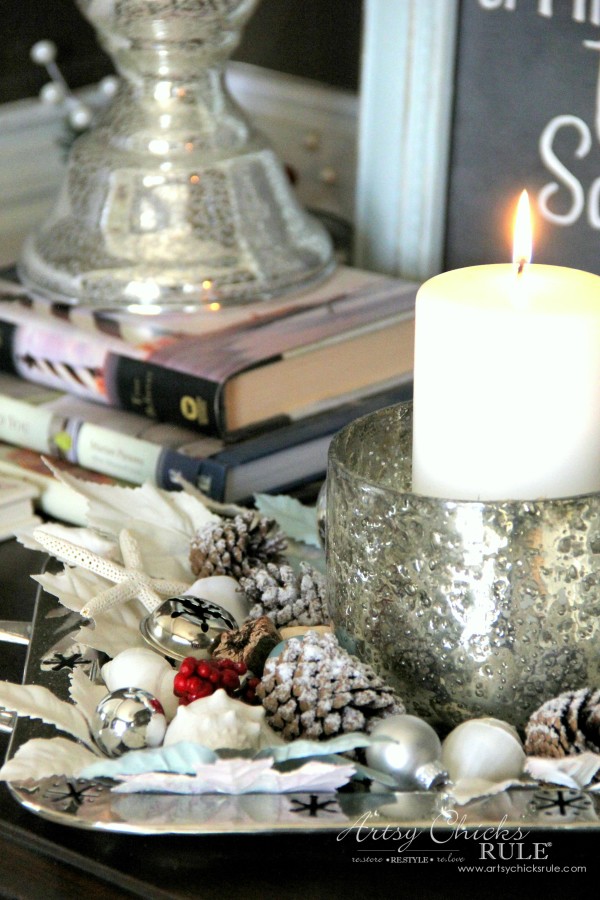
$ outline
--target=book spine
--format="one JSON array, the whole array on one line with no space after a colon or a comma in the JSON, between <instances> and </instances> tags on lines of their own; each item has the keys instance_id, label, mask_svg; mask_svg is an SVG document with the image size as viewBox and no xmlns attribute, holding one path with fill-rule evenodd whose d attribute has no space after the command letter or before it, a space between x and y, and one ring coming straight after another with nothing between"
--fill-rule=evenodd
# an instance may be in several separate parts
<instances>
[{"instance_id":1,"label":"book spine","mask_svg":"<svg viewBox=\"0 0 600 900\"><path fill-rule=\"evenodd\" d=\"M221 393L219 384L196 375L190 375L155 364L148 360L130 358L111 354L107 361L105 376L110 392L120 407L153 418L196 429L204 433L223 436L226 428L220 402Z\"/></svg>"},{"instance_id":2,"label":"book spine","mask_svg":"<svg viewBox=\"0 0 600 900\"><path fill-rule=\"evenodd\" d=\"M134 484L149 482L168 490L181 488L176 476L182 477L219 502L225 498L227 468L215 461L190 456L152 442L120 433L112 429L73 418L62 417L49 409L5 396L0 396L0 441L69 461L86 469Z\"/></svg>"},{"instance_id":3,"label":"book spine","mask_svg":"<svg viewBox=\"0 0 600 900\"><path fill-rule=\"evenodd\" d=\"M148 418L185 426L204 434L222 436L225 430L220 400L220 384L200 376L186 374L152 362L150 356L155 346L160 346L161 340L141 348L98 334L79 332L67 324L63 329L25 320L23 311L19 320L11 321L0 312L0 369L32 382L68 392L85 399L100 402L143 415Z\"/></svg>"}]
</instances>

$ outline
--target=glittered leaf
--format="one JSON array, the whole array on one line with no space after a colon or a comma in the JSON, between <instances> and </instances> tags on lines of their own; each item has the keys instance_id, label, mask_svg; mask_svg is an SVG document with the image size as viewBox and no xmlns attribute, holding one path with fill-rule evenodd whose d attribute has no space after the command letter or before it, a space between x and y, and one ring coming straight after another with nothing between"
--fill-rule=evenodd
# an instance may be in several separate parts
<instances>
[{"instance_id":1,"label":"glittered leaf","mask_svg":"<svg viewBox=\"0 0 600 900\"><path fill-rule=\"evenodd\" d=\"M257 508L263 516L276 520L280 528L288 537L313 546L320 547L318 532L316 508L305 506L296 499L285 495L276 495L256 494L254 497Z\"/></svg>"},{"instance_id":2,"label":"glittered leaf","mask_svg":"<svg viewBox=\"0 0 600 900\"><path fill-rule=\"evenodd\" d=\"M68 733L90 745L91 740L85 717L73 704L60 700L49 690L45 687L33 685L18 685L7 682L0 682L0 707L16 712L19 716L40 719L45 723L52 725Z\"/></svg>"},{"instance_id":3,"label":"glittered leaf","mask_svg":"<svg viewBox=\"0 0 600 900\"><path fill-rule=\"evenodd\" d=\"M73 741L58 737L51 739L33 739L20 746L13 758L7 761L0 771L0 779L18 782L32 779L36 780L56 775L63 775L69 777L79 777L81 770L92 762L97 757L92 751Z\"/></svg>"}]
</instances>

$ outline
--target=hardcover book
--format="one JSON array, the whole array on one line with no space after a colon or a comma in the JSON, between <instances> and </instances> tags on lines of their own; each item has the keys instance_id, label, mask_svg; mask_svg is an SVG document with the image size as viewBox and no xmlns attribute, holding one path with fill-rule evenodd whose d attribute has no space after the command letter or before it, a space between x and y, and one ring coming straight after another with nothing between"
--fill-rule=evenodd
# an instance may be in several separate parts
<instances>
[{"instance_id":1,"label":"hardcover book","mask_svg":"<svg viewBox=\"0 0 600 900\"><path fill-rule=\"evenodd\" d=\"M336 406L357 394L411 376L413 360L415 284L375 275L372 281L341 296L305 306L282 307L270 318L251 319L213 333L188 337L162 337L141 345L51 320L9 301L0 303L0 368L28 379L111 405L229 439L238 439L247 432L268 430L276 424L307 417Z\"/></svg>"},{"instance_id":2,"label":"hardcover book","mask_svg":"<svg viewBox=\"0 0 600 900\"><path fill-rule=\"evenodd\" d=\"M104 406L0 373L0 441L76 464L89 471L100 473L134 484L150 482L164 489L178 489L183 478L214 499L222 502L246 500L255 492L287 491L325 476L328 446L334 434L351 420L374 410L409 398L413 390L410 377L391 384L384 389L349 399L335 408L232 444L172 424L155 422L137 414Z\"/></svg>"}]
</instances>

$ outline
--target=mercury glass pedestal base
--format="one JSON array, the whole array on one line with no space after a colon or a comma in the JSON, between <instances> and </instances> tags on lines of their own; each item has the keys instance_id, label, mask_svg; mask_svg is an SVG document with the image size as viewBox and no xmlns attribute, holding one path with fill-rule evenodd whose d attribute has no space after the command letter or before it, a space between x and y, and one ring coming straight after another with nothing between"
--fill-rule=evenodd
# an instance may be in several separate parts
<instances>
[{"instance_id":1,"label":"mercury glass pedestal base","mask_svg":"<svg viewBox=\"0 0 600 900\"><path fill-rule=\"evenodd\" d=\"M389 677L410 711L439 726L451 727L468 718L493 715L521 728L540 703L566 690L600 685L600 494L527 502L449 501L411 493L412 404L401 404L359 419L338 433L331 446L327 482L327 571L331 613L338 638L345 647Z\"/></svg>"},{"instance_id":2,"label":"mercury glass pedestal base","mask_svg":"<svg viewBox=\"0 0 600 900\"><path fill-rule=\"evenodd\" d=\"M332 241L323 226L301 208L282 163L228 93L224 78L225 64L239 40L243 26L260 0L75 0L95 28L104 47L113 58L122 80L117 94L90 132L78 138L73 146L62 190L52 214L26 242L18 268L21 279L32 292L60 302L85 305L96 309L138 312L195 311L268 298L311 283L333 270L334 260Z\"/></svg>"}]
</instances>

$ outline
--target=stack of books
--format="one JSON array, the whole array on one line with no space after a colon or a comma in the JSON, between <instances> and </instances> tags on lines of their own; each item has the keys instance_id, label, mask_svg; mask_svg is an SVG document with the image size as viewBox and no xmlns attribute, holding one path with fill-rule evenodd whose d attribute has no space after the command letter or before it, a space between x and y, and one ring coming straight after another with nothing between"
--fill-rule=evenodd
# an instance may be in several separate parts
<instances>
[{"instance_id":1,"label":"stack of books","mask_svg":"<svg viewBox=\"0 0 600 900\"><path fill-rule=\"evenodd\" d=\"M77 466L80 476L138 484L148 481L167 489L179 489L184 479L218 502L244 502L256 492L285 493L325 477L328 446L335 433L356 417L409 398L412 392L415 284L342 266L330 278L311 291L257 304L176 315L109 315L32 298L10 281L0 285L0 472L32 481L40 491L40 507L48 514L72 522L80 514L49 485L51 476L41 457L54 457L60 466Z\"/></svg>"}]
</instances>

